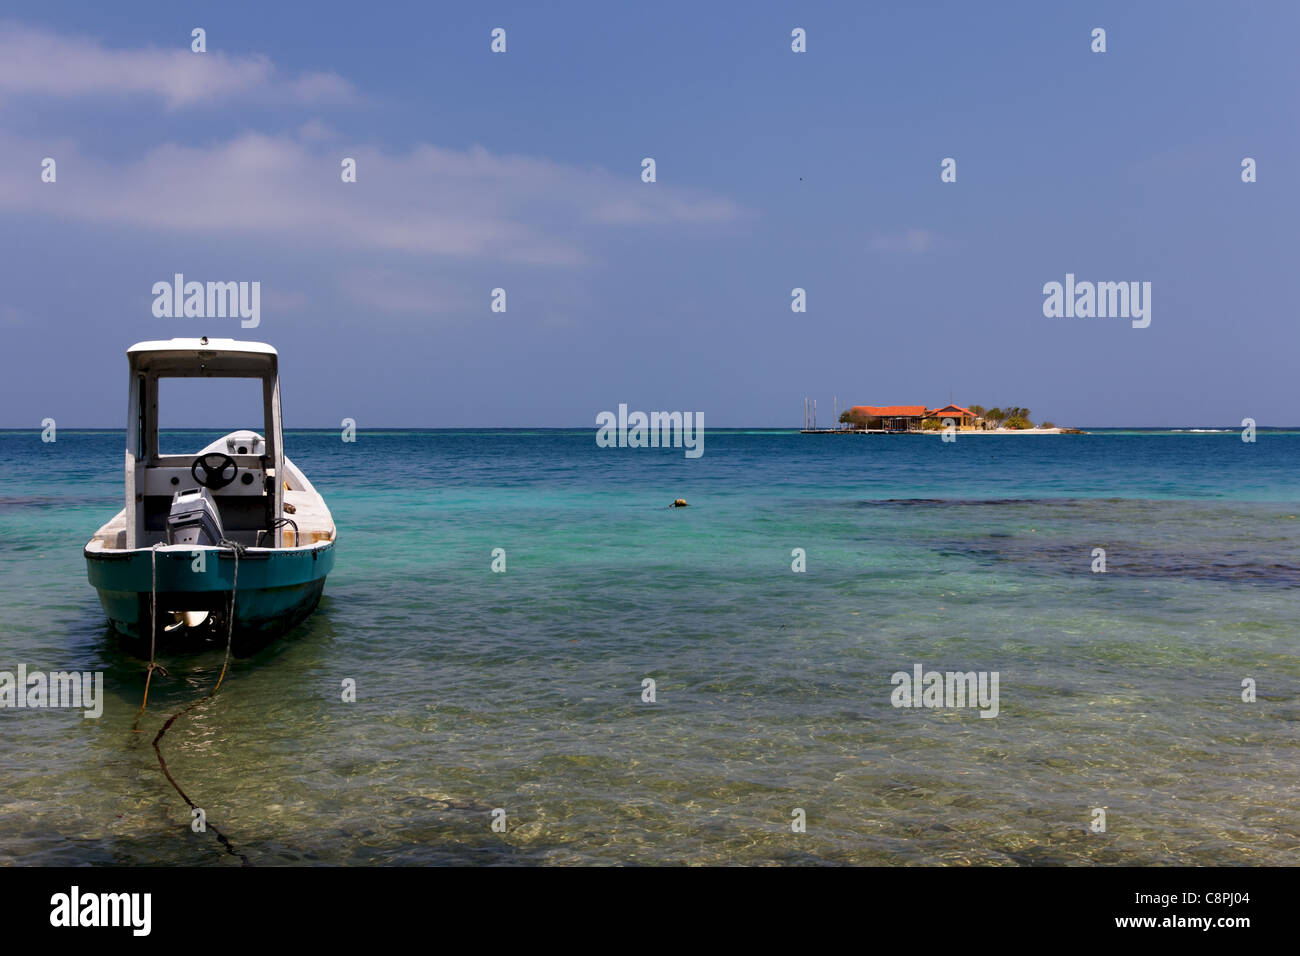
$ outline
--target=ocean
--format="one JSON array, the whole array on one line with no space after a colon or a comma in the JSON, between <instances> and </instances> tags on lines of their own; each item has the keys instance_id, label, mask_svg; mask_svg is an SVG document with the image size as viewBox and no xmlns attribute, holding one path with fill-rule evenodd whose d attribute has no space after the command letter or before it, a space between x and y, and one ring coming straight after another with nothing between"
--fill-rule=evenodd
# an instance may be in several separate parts
<instances>
[{"instance_id":1,"label":"ocean","mask_svg":"<svg viewBox=\"0 0 1300 956\"><path fill-rule=\"evenodd\" d=\"M593 430L361 430L350 444L335 431L289 431L286 451L327 500L339 529L336 565L315 615L288 637L233 664L218 695L177 720L161 744L173 776L250 864L1300 864L1300 612L1300 433L1122 432L1037 437L803 436L787 430L708 430L702 458L674 449L597 448ZM222 666L221 647L162 658L139 733L132 733L148 658L112 635L86 575L82 546L122 504L123 433L61 429L48 445L37 430L0 432L0 669L103 671L107 701L99 720L71 710L0 709L0 863L240 865L210 832L194 833L189 809L162 775L150 743L164 719L210 690ZM998 674L997 716L972 706L897 707L895 674L922 671ZM170 446L197 450L214 436L172 432ZM343 681L356 681L356 702L343 701Z\"/></svg>"}]
</instances>

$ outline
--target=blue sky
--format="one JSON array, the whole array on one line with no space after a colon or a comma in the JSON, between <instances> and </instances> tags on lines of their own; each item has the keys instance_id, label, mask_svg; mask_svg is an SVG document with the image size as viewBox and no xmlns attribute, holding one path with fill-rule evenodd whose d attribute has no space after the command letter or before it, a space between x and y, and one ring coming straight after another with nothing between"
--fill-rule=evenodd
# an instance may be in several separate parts
<instances>
[{"instance_id":1,"label":"blue sky","mask_svg":"<svg viewBox=\"0 0 1300 956\"><path fill-rule=\"evenodd\" d=\"M281 351L288 426L527 426L592 426L601 409L699 410L710 427L799 425L802 395L864 404L1015 403L1062 424L1300 424L1294 401L1298 339L1292 284L1300 156L1297 129L1299 7L1293 3L970 3L316 4L309 8L226 2L190 5L69 3L25 8L0 17L0 425L121 426L127 346L139 340L203 334L268 341ZM193 280L261 282L261 327L241 330L236 319L155 318L151 286L179 272ZM1152 282L1152 322L1044 318L1042 286L1071 272L1081 280ZM193 409L193 424L223 424L220 403ZM358 183L340 182L341 157L358 158ZM208 54L190 53L190 30L206 28ZM957 183L939 182L942 158L957 159ZM492 28L507 29L507 53L489 51ZM807 30L808 52L790 52L792 28ZM808 312L790 311L792 288L807 289ZM44 156L57 160L57 183L39 181ZM1090 52L1092 28L1107 30L1107 53ZM1259 182L1241 183L1240 162L1255 158ZM644 156L656 158L658 182L640 182ZM507 312L489 310L494 287L507 290Z\"/></svg>"}]
</instances>

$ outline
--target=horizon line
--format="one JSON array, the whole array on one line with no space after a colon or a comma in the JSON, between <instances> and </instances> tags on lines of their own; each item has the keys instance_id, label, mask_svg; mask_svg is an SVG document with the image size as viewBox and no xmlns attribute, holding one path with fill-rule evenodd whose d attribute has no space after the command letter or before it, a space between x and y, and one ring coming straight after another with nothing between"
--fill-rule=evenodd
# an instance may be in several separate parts
<instances>
[{"instance_id":1,"label":"horizon line","mask_svg":"<svg viewBox=\"0 0 1300 956\"><path fill-rule=\"evenodd\" d=\"M486 430L509 431L536 430L569 431L598 431L601 426L593 425L451 425L438 426L418 425L376 425L358 426L357 431L429 431ZM1166 430L1211 429L1218 431L1241 431L1244 426L1239 424L1227 425L1183 424L1179 425L1054 425L1053 428L1093 430ZM709 426L708 431L734 431L753 430L802 432L811 430L799 426L773 425L738 425L734 426ZM126 432L126 426L103 426L57 425L60 430ZM223 426L186 425L161 428L161 432L219 431ZM340 431L340 426L286 426L284 431ZM42 425L0 426L0 432L42 432ZM1300 430L1300 425L1267 425L1255 424L1255 430ZM839 428L817 428L818 432L835 431Z\"/></svg>"}]
</instances>

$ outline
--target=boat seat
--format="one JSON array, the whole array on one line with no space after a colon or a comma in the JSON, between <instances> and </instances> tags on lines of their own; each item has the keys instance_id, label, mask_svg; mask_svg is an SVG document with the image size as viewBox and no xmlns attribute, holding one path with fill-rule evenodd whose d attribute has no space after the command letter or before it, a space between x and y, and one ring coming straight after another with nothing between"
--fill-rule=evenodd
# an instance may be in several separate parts
<instances>
[{"instance_id":1,"label":"boat seat","mask_svg":"<svg viewBox=\"0 0 1300 956\"><path fill-rule=\"evenodd\" d=\"M126 523L125 510L118 512L113 518L99 529L92 540L100 543L104 550L124 550L126 546Z\"/></svg>"},{"instance_id":2,"label":"boat seat","mask_svg":"<svg viewBox=\"0 0 1300 956\"><path fill-rule=\"evenodd\" d=\"M293 514L286 510L285 517L295 521L301 537L301 545L313 544L332 540L334 531L333 522L319 495L313 492L297 490L287 490L282 493L285 504L293 506ZM293 540L293 528L287 525L283 539L285 546L296 546L300 543Z\"/></svg>"}]
</instances>

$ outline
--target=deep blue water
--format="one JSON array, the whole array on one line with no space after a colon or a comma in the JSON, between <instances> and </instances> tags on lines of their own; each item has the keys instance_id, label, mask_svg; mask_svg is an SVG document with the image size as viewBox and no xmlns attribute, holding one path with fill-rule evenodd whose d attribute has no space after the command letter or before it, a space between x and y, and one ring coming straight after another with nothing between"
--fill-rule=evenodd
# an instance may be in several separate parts
<instances>
[{"instance_id":1,"label":"deep blue water","mask_svg":"<svg viewBox=\"0 0 1300 956\"><path fill-rule=\"evenodd\" d=\"M626 862L1087 863L1300 863L1297 621L1300 617L1300 434L1105 433L1080 436L802 436L788 432L709 431L699 460L676 449L599 449L592 430L545 431L361 431L353 444L333 432L289 432L286 450L327 499L340 531L336 568L316 615L286 640L234 665L219 695L175 724L164 744L173 773L252 863ZM222 661L218 650L166 660L171 677L155 680L141 735L130 732L144 683L144 662L108 633L80 553L91 533L121 507L123 434L64 430L48 445L35 432L0 432L0 668L104 670L109 704L99 721L65 711L0 710L0 859L30 863L237 863L208 835L190 833L188 809L160 774L149 741L166 716L211 688ZM1000 710L894 708L892 673L924 669L999 672ZM211 438L177 432L170 444L197 450ZM339 699L343 679L357 681L357 703ZM506 832L490 829L493 808L506 810ZM1089 830L1097 807L1108 815L1105 833ZM1106 549L1107 573L1091 571L1097 547ZM493 549L505 549L506 572L491 571ZM642 702L643 679L656 681L656 702ZM795 808L806 812L807 832L791 831ZM807 571L792 572L793 549L804 549ZM1257 685L1255 702L1241 700L1245 678Z\"/></svg>"}]
</instances>

